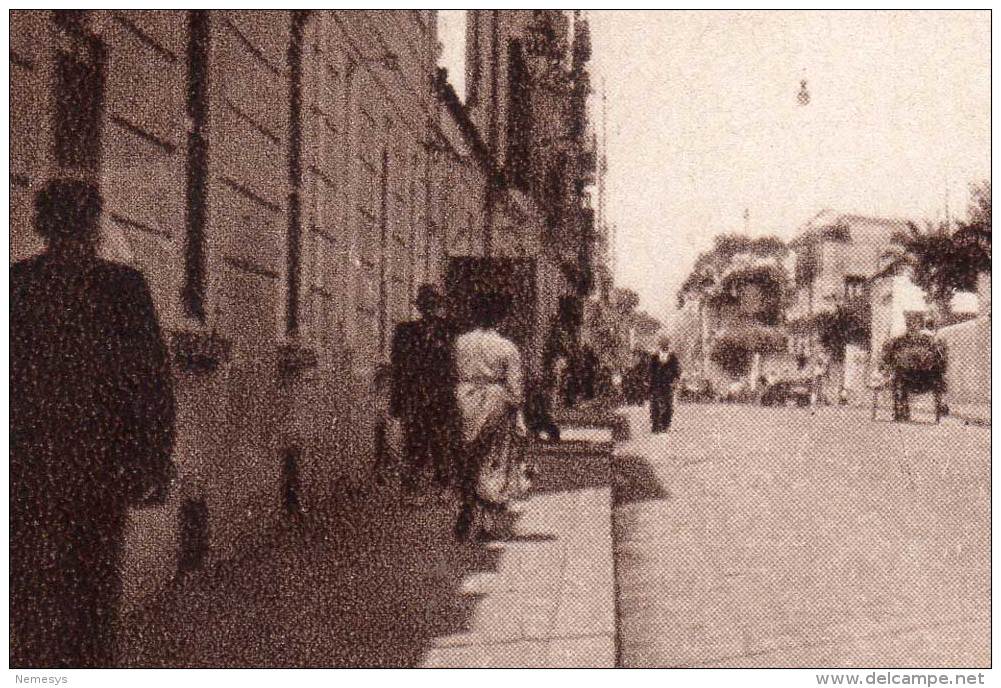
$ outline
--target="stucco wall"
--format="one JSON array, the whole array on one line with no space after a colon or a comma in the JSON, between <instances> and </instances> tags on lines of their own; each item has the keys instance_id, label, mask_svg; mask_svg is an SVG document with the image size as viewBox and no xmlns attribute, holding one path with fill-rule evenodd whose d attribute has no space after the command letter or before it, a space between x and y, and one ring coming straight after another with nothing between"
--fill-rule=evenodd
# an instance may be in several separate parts
<instances>
[{"instance_id":1,"label":"stucco wall","mask_svg":"<svg viewBox=\"0 0 1001 688\"><path fill-rule=\"evenodd\" d=\"M283 456L299 452L300 501L307 509L370 477L374 425L379 405L372 384L374 368L387 358L393 325L413 316L413 295L421 281L442 283L447 256L483 253L486 167L471 158L469 143L431 88L438 46L433 11L311 12L304 28L302 48L301 197L298 328L290 328L291 64L292 13L279 11L210 12L208 16L206 219L204 234L206 277L204 320L190 315L181 296L186 277L188 140L192 123L187 114L189 15L185 12L93 12L88 28L108 50L100 182L106 203L104 254L139 268L149 281L163 328L173 342L179 334L219 337L230 345L230 354L214 372L195 374L176 367L178 483L167 505L131 514L123 573L127 608L143 602L173 575L177 565L180 505L187 499L204 500L209 508L210 559L226 558L281 512ZM43 248L31 228L32 195L56 170L52 157L50 76L55 39L48 12L11 12L11 261ZM503 198L496 208L497 250L502 255L537 257L544 224L532 200ZM566 287L558 267L544 255L537 260L536 342L547 332ZM292 376L282 372L279 353L290 343L316 360Z\"/></svg>"},{"instance_id":2,"label":"stucco wall","mask_svg":"<svg viewBox=\"0 0 1001 688\"><path fill-rule=\"evenodd\" d=\"M950 405L973 404L990 404L991 394L990 367L990 318L980 317L975 319L941 329L938 334L945 342L948 348L949 360L946 400Z\"/></svg>"}]
</instances>

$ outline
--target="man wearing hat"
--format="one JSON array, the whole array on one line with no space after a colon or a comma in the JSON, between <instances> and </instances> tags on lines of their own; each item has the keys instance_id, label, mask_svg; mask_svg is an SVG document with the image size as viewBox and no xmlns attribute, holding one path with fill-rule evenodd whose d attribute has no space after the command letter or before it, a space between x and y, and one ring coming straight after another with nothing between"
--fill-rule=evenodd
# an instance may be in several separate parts
<instances>
[{"instance_id":1,"label":"man wearing hat","mask_svg":"<svg viewBox=\"0 0 1001 688\"><path fill-rule=\"evenodd\" d=\"M670 428L673 412L673 387L676 381L680 376L680 365L676 356L671 350L670 341L666 336L659 340L659 350L652 360L650 368L650 398L651 432L656 433L663 432Z\"/></svg>"},{"instance_id":2,"label":"man wearing hat","mask_svg":"<svg viewBox=\"0 0 1001 688\"><path fill-rule=\"evenodd\" d=\"M48 244L45 253L13 264L10 276L10 664L20 668L113 667L117 610L122 584L119 567L128 509L161 504L167 499L173 471L174 399L168 354L147 283L139 271L98 257L102 199L95 184L71 179L52 179L36 194L36 228Z\"/></svg>"},{"instance_id":3,"label":"man wearing hat","mask_svg":"<svg viewBox=\"0 0 1001 688\"><path fill-rule=\"evenodd\" d=\"M452 367L452 327L443 314L443 297L434 285L424 284L419 287L416 298L419 319L401 323L395 328L391 353L391 381L390 414L402 423L405 453L411 469L404 481L405 488L414 490L418 479L429 465L434 466L435 481L443 487L450 481L452 470L451 461L452 431L455 421L454 389Z\"/></svg>"}]
</instances>

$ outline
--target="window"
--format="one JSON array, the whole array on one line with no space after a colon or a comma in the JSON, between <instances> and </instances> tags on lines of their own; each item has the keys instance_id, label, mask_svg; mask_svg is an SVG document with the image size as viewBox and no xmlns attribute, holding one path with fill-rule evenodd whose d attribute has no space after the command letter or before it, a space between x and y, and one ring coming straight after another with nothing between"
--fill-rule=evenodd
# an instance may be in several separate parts
<instances>
[{"instance_id":1,"label":"window","mask_svg":"<svg viewBox=\"0 0 1001 688\"><path fill-rule=\"evenodd\" d=\"M182 298L187 314L201 322L205 320L206 281L205 228L207 217L208 146L204 130L207 123L208 107L209 18L205 11L188 11L187 80L187 116L189 120L186 165L185 256L184 282L182 288Z\"/></svg>"},{"instance_id":2,"label":"window","mask_svg":"<svg viewBox=\"0 0 1001 688\"><path fill-rule=\"evenodd\" d=\"M507 117L507 157L506 164L511 179L518 188L527 189L529 170L529 146L531 138L531 103L528 79L529 75L520 41L513 39L509 45L508 74L509 83L508 88L509 99Z\"/></svg>"},{"instance_id":3,"label":"window","mask_svg":"<svg viewBox=\"0 0 1001 688\"><path fill-rule=\"evenodd\" d=\"M85 172L97 172L100 166L105 77L105 49L103 43L95 36L71 34L67 43L56 51L56 86L53 91L55 99L55 151L58 164L62 167Z\"/></svg>"},{"instance_id":4,"label":"window","mask_svg":"<svg viewBox=\"0 0 1001 688\"><path fill-rule=\"evenodd\" d=\"M844 297L846 301L852 301L866 298L868 294L867 284L865 278L857 275L850 275L845 277L844 284Z\"/></svg>"}]
</instances>

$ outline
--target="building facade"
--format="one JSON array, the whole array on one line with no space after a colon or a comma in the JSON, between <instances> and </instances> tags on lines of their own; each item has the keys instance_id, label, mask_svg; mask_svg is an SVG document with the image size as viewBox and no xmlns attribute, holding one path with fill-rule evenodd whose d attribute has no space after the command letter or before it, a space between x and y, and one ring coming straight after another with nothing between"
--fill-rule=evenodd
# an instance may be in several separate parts
<instances>
[{"instance_id":1,"label":"building facade","mask_svg":"<svg viewBox=\"0 0 1001 688\"><path fill-rule=\"evenodd\" d=\"M575 322L564 325L579 330L583 317L583 302L594 288L594 256L597 237L588 188L593 185L596 166L594 139L587 120L587 99L591 89L587 67L591 49L588 22L578 14L554 10L499 11L481 10L468 12L466 39L466 102L470 116L497 165L498 174L490 188L505 189L513 198L532 197L544 216L539 257L540 263L556 268L565 287L563 312ZM492 240L501 233L495 229L504 223L493 216L501 206L488 194L488 235Z\"/></svg>"},{"instance_id":2,"label":"building facade","mask_svg":"<svg viewBox=\"0 0 1001 688\"><path fill-rule=\"evenodd\" d=\"M810 361L819 356L829 359L820 341L816 316L834 312L836 308L843 307L863 318L869 317L871 332L881 326L875 304L877 299L886 298L882 294L883 286L874 284L871 278L879 272L883 264L883 256L891 247L891 238L895 232L906 231L906 220L874 217L824 210L803 225L792 243L794 258L792 269L795 281L793 301L787 312L791 335L791 352L800 361ZM848 343L843 360L832 360L822 393L831 401L845 395L850 399L867 399L866 385L871 373L870 359L871 343Z\"/></svg>"},{"instance_id":3,"label":"building facade","mask_svg":"<svg viewBox=\"0 0 1001 688\"><path fill-rule=\"evenodd\" d=\"M835 362L825 389L828 399L844 391L850 400L868 400L868 385L875 379L883 346L887 340L923 326L932 311L923 291L912 280L907 269L885 270L887 252L893 248L892 236L898 232L907 232L906 220L823 211L803 226L794 242L796 287L794 299L788 310L794 353L810 357L820 350L817 334L810 326L813 317L842 305L863 309L868 315L870 341L848 346L844 362ZM983 337L983 315L977 318L981 325L954 325L940 329L943 340L956 340L956 353L950 352L950 400L964 403L985 398L984 388L974 380L990 378L982 376L984 352L989 352L989 336ZM955 294L951 310L957 321L970 319L983 312L983 296L965 292Z\"/></svg>"},{"instance_id":4,"label":"building facade","mask_svg":"<svg viewBox=\"0 0 1001 688\"><path fill-rule=\"evenodd\" d=\"M141 601L182 568L229 556L284 511L308 510L370 476L376 408L375 369L387 359L394 324L412 317L415 288L425 281L462 291L456 260L501 257L522 261L534 280L524 319L530 360L554 322L560 300L575 291L561 262L547 251L551 220L533 192L508 183L507 139L483 125L525 105L526 75L515 63L491 62L505 94L476 107L460 104L437 67L439 49L434 11L15 11L11 13L11 262L42 250L30 224L33 194L53 176L77 176L99 183L104 199L101 253L144 272L171 348L177 398L177 485L166 506L132 513L123 575L128 605ZM514 55L511 33L491 51ZM534 165L539 149L534 144L518 154ZM514 124L502 135L523 136Z\"/></svg>"}]
</instances>

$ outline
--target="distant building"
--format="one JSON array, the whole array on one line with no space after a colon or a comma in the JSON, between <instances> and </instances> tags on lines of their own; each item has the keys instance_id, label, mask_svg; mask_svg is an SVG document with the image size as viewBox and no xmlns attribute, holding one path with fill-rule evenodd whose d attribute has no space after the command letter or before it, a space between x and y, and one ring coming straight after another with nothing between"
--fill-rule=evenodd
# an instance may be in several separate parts
<instances>
[{"instance_id":1,"label":"distant building","mask_svg":"<svg viewBox=\"0 0 1001 688\"><path fill-rule=\"evenodd\" d=\"M893 233L907 230L907 221L902 219L874 217L826 210L819 213L801 227L791 244L794 251L792 269L796 286L793 301L787 312L790 335L790 351L800 363L825 354L819 339L817 315L826 312L833 312L840 304L863 316L875 302L871 277L879 272L884 262L882 257L890 249ZM825 392L829 399L836 398L843 391L850 396L863 397L869 369L869 347L849 345L845 353L845 361L833 361ZM872 312L873 328L883 327L880 320L888 315ZM895 292L894 304L911 296ZM886 285L880 285L880 298L885 298Z\"/></svg>"},{"instance_id":2,"label":"distant building","mask_svg":"<svg viewBox=\"0 0 1001 688\"><path fill-rule=\"evenodd\" d=\"M833 308L837 303L853 298L864 298L868 279L882 268L882 256L891 246L891 238L894 232L907 230L907 222L901 219L869 217L855 214L837 213L827 210L818 214L802 226L791 244L794 250L792 271L795 276L795 297L787 312L787 317L791 322ZM815 342L802 342L807 346Z\"/></svg>"},{"instance_id":3,"label":"distant building","mask_svg":"<svg viewBox=\"0 0 1001 688\"><path fill-rule=\"evenodd\" d=\"M913 283L907 270L903 269L887 272L885 254L894 246L891 240L894 233L907 231L907 220L823 211L804 225L792 243L795 254L793 269L796 281L795 297L787 312L793 354L808 359L822 351L814 325L816 315L845 304L868 312L870 320L870 340L865 347L849 345L843 364L835 367L829 379L828 397L840 385L851 397L864 398L866 386L878 366L883 344L889 339L907 331L923 327L930 314L923 290ZM953 323L974 318L979 309L977 295L960 293L953 300Z\"/></svg>"}]
</instances>

